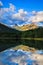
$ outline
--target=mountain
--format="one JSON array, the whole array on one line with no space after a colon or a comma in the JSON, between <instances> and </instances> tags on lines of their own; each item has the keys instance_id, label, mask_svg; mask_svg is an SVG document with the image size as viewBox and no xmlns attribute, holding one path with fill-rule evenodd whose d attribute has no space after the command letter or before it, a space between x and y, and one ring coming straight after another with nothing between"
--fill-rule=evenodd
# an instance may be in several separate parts
<instances>
[{"instance_id":1,"label":"mountain","mask_svg":"<svg viewBox=\"0 0 43 65\"><path fill-rule=\"evenodd\" d=\"M20 31L19 31L15 29L13 29L1 23L0 24L0 51L1 51L8 48L14 46L19 44L17 43L16 45L16 42L15 41L19 39L20 37L21 39L20 35L21 37Z\"/></svg>"},{"instance_id":2,"label":"mountain","mask_svg":"<svg viewBox=\"0 0 43 65\"><path fill-rule=\"evenodd\" d=\"M32 30L33 28L33 30L39 27L37 25L32 23L33 24L28 24L21 26L14 25L13 28L17 30L23 31Z\"/></svg>"},{"instance_id":3,"label":"mountain","mask_svg":"<svg viewBox=\"0 0 43 65\"><path fill-rule=\"evenodd\" d=\"M29 29L25 31L21 31L16 29L16 28L13 29L13 28L11 28L1 23L0 23L0 51L1 51L7 48L13 47L14 46L22 44L27 45L32 47L39 48L39 49L43 49L43 44L42 43L43 43L43 27L37 27L37 26L34 29L32 28L32 29ZM42 38L42 42L40 41L40 42L38 41L38 43L36 42L36 40L34 40L34 38ZM29 38L32 38L30 41L32 41L31 44L28 39L28 42L25 43L25 40L27 40L27 38L29 39ZM32 39L35 41L33 42ZM26 25L24 26L25 27ZM37 45L38 44L38 46ZM24 39L23 38L24 38ZM26 38L26 39L25 39ZM34 44L33 44L34 43Z\"/></svg>"},{"instance_id":4,"label":"mountain","mask_svg":"<svg viewBox=\"0 0 43 65\"><path fill-rule=\"evenodd\" d=\"M10 39L8 38L16 38L14 39L19 38L20 38L20 31L17 30L7 26L1 23L0 24L0 40L2 37L2 39L6 38Z\"/></svg>"},{"instance_id":5,"label":"mountain","mask_svg":"<svg viewBox=\"0 0 43 65\"><path fill-rule=\"evenodd\" d=\"M31 24L27 24L22 26L18 26L18 25L13 26L13 30L14 29L21 31L21 38L43 38L43 27L40 27L33 23Z\"/></svg>"},{"instance_id":6,"label":"mountain","mask_svg":"<svg viewBox=\"0 0 43 65\"><path fill-rule=\"evenodd\" d=\"M23 31L22 33L22 37L25 38L43 38L43 27L39 27L31 30Z\"/></svg>"},{"instance_id":7,"label":"mountain","mask_svg":"<svg viewBox=\"0 0 43 65\"><path fill-rule=\"evenodd\" d=\"M13 29L12 28L7 26L7 25L0 23L0 32L14 32L19 30Z\"/></svg>"}]
</instances>

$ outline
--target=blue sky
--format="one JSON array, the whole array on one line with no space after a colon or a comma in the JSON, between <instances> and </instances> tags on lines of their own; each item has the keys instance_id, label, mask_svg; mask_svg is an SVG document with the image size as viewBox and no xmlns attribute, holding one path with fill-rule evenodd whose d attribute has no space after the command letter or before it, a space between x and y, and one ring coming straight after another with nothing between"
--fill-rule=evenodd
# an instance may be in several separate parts
<instances>
[{"instance_id":1,"label":"blue sky","mask_svg":"<svg viewBox=\"0 0 43 65\"><path fill-rule=\"evenodd\" d=\"M16 9L23 8L25 10L29 11L36 10L36 11L43 10L43 0L0 0L3 2L4 6L5 7L9 7L9 3L15 4L14 5L18 8Z\"/></svg>"},{"instance_id":2,"label":"blue sky","mask_svg":"<svg viewBox=\"0 0 43 65\"><path fill-rule=\"evenodd\" d=\"M10 25L14 25L15 23L19 25L28 24L29 23L33 23L43 26L43 0L0 0L0 3L4 5L1 6L3 7L1 11L0 9L0 20L1 22L10 26Z\"/></svg>"}]
</instances>

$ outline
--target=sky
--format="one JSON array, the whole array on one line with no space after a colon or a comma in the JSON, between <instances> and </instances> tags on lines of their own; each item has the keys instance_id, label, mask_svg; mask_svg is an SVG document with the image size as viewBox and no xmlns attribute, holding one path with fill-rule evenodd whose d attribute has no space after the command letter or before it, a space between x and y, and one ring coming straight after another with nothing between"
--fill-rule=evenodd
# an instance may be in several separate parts
<instances>
[{"instance_id":1,"label":"sky","mask_svg":"<svg viewBox=\"0 0 43 65\"><path fill-rule=\"evenodd\" d=\"M9 26L12 26L16 24L20 26L25 24L29 24L34 23L39 26L43 26L43 0L0 0L0 23L3 23Z\"/></svg>"}]
</instances>

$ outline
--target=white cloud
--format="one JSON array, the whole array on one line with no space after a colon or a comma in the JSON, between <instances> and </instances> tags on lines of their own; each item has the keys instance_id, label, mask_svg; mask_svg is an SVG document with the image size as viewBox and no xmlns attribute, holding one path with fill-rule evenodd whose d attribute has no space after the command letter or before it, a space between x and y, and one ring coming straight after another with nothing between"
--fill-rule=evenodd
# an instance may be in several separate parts
<instances>
[{"instance_id":1,"label":"white cloud","mask_svg":"<svg viewBox=\"0 0 43 65\"><path fill-rule=\"evenodd\" d=\"M5 12L14 12L16 8L15 7L14 5L10 3L9 6L9 8L3 8Z\"/></svg>"},{"instance_id":2,"label":"white cloud","mask_svg":"<svg viewBox=\"0 0 43 65\"><path fill-rule=\"evenodd\" d=\"M0 0L0 6L3 6L3 4Z\"/></svg>"},{"instance_id":3,"label":"white cloud","mask_svg":"<svg viewBox=\"0 0 43 65\"><path fill-rule=\"evenodd\" d=\"M14 12L15 12L15 6L12 4L11 3L9 4L9 8L2 8L0 9L0 22L4 22L4 21L7 21L5 23L8 23L8 24L14 22L10 19ZM8 21L8 22L7 22Z\"/></svg>"},{"instance_id":4,"label":"white cloud","mask_svg":"<svg viewBox=\"0 0 43 65\"><path fill-rule=\"evenodd\" d=\"M8 19L9 20L9 23L11 21L11 23L14 23L14 20L15 22L19 23L19 21L21 22L21 21L25 21L27 20L26 17L27 16L27 11L24 11L23 9L19 9L18 12L15 10L16 9L14 5L10 3L9 5L9 8L1 8L1 10L0 10L0 21L2 19L2 20L7 20ZM16 11L16 12L15 11ZM16 20L16 21L15 20Z\"/></svg>"},{"instance_id":5,"label":"white cloud","mask_svg":"<svg viewBox=\"0 0 43 65\"><path fill-rule=\"evenodd\" d=\"M9 8L1 8L0 11L0 22L2 22L6 21L6 23L10 25L10 24L13 25L16 23L19 24L23 23L21 24L29 23L34 22L32 23L43 22L43 11L41 11L35 12L37 11L28 12L23 9L18 9L20 10L16 11L16 7L11 3L9 3ZM1 1L0 0L0 4L3 5Z\"/></svg>"},{"instance_id":6,"label":"white cloud","mask_svg":"<svg viewBox=\"0 0 43 65\"><path fill-rule=\"evenodd\" d=\"M18 12L22 15L23 14L24 15L28 14L27 11L22 10L24 9L19 9Z\"/></svg>"},{"instance_id":7,"label":"white cloud","mask_svg":"<svg viewBox=\"0 0 43 65\"><path fill-rule=\"evenodd\" d=\"M30 21L35 22L42 22L43 20L43 11L35 12L35 11L31 13L34 14L30 17Z\"/></svg>"},{"instance_id":8,"label":"white cloud","mask_svg":"<svg viewBox=\"0 0 43 65\"><path fill-rule=\"evenodd\" d=\"M14 5L10 3L9 6L10 4L9 10L13 12L14 12L16 8L15 7Z\"/></svg>"},{"instance_id":9,"label":"white cloud","mask_svg":"<svg viewBox=\"0 0 43 65\"><path fill-rule=\"evenodd\" d=\"M27 11L22 10L24 9L19 9L18 12L12 15L12 18L15 19L23 21L27 20L26 19L27 13L28 15Z\"/></svg>"}]
</instances>

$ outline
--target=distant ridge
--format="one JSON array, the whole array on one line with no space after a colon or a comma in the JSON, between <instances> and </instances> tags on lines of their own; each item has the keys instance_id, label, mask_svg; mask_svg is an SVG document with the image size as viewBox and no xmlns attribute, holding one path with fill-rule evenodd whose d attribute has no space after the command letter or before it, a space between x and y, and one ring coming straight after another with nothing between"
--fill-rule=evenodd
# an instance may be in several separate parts
<instances>
[{"instance_id":1,"label":"distant ridge","mask_svg":"<svg viewBox=\"0 0 43 65\"><path fill-rule=\"evenodd\" d=\"M17 31L17 30L7 26L8 25L6 25L2 23L0 23L0 32L13 32Z\"/></svg>"},{"instance_id":2,"label":"distant ridge","mask_svg":"<svg viewBox=\"0 0 43 65\"><path fill-rule=\"evenodd\" d=\"M38 27L36 26L36 28L33 29L30 29L25 31L21 31L16 29L16 28L13 29L13 28L11 28L5 25L0 23L0 51L4 50L5 49L7 48L13 47L17 45L20 45L20 44L27 45L27 46L30 46L35 48L38 48L38 49L43 49L43 42L41 42L41 39L40 42L38 41L38 43L36 42L36 40L34 40L34 42L31 43L28 43L28 42L25 43L24 44L25 40L28 40L26 39L24 40L24 38L28 38L29 39L30 38L34 39L34 38L43 38L43 27ZM20 42L24 41L23 43ZM20 41L18 42L18 40ZM31 42L32 40L30 40ZM15 41L17 41L17 43ZM17 25L16 25L17 26ZM29 41L29 40L28 41ZM42 40L43 41L43 40ZM38 46L37 45L38 45Z\"/></svg>"},{"instance_id":3,"label":"distant ridge","mask_svg":"<svg viewBox=\"0 0 43 65\"><path fill-rule=\"evenodd\" d=\"M13 26L14 29L22 31L32 30L33 28L33 30L39 27L37 25L32 23L33 24L28 24L21 26L16 26L18 25Z\"/></svg>"}]
</instances>

